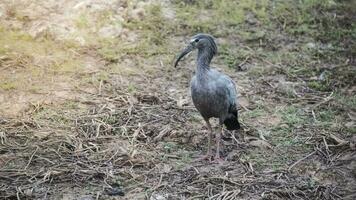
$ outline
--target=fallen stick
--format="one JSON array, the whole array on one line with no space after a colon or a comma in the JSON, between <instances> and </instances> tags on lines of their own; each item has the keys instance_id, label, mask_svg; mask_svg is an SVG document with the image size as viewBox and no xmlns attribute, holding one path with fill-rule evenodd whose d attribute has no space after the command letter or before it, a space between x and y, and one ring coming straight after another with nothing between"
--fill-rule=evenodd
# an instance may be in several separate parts
<instances>
[{"instance_id":1,"label":"fallen stick","mask_svg":"<svg viewBox=\"0 0 356 200\"><path fill-rule=\"evenodd\" d=\"M298 164L302 161L315 154L317 152L315 151L312 152L306 156L300 159L291 165L288 169L288 171L289 171Z\"/></svg>"}]
</instances>

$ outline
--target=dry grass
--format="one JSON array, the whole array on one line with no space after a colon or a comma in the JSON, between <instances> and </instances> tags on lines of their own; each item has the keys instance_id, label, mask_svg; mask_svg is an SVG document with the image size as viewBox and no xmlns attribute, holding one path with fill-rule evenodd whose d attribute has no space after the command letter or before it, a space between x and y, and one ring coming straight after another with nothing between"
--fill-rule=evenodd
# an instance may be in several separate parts
<instances>
[{"instance_id":1,"label":"dry grass","mask_svg":"<svg viewBox=\"0 0 356 200\"><path fill-rule=\"evenodd\" d=\"M25 33L36 18L25 16L11 4L1 31L7 37L0 39L0 70L6 73L0 84L1 94L17 97L21 95L28 104L20 117L15 118L6 114L0 116L0 198L9 199L78 199L87 196L93 199L329 199L354 199L355 189L355 109L356 103L352 61L312 37L312 33L303 35L295 24L304 24L303 28L314 29L304 21L310 16L303 11L314 6L297 4L295 12L299 18L290 18L290 12L281 13L277 18L269 19L272 8L263 0L261 4L248 0L240 1L244 7L233 7L237 12L227 14L226 9L239 4L235 2L220 3L191 1L156 3L139 5L135 2L117 1L117 10L122 9L122 31L118 37L101 38L98 34L99 29L112 24L121 17L112 7L100 11L100 21L90 13L103 6L102 2L93 2L97 5L75 14L68 26L76 25L79 32L83 31L86 44L64 39L54 33L41 35L35 38ZM176 51L184 46L184 38L196 31L207 31L217 36L220 53L214 61L214 66L227 73L237 82L240 104L239 112L243 128L240 132L225 132L222 141L224 148L221 152L226 161L221 164L194 161L195 157L205 152L207 139L203 121L192 105L187 91L195 60L191 56L177 69L173 69L170 63ZM31 72L39 80L33 86L23 83ZM6 26L17 21L27 25L20 30ZM15 99L4 101L9 109L16 105ZM73 7L71 1L63 0L63 10L66 6ZM61 16L59 11L53 15L65 21L69 16ZM322 55L338 55L332 62ZM203 17L200 12L201 8L212 12ZM45 92L53 101L46 101L40 92ZM278 1L277 10L289 5ZM72 98L57 99L67 95Z\"/></svg>"},{"instance_id":2,"label":"dry grass","mask_svg":"<svg viewBox=\"0 0 356 200\"><path fill-rule=\"evenodd\" d=\"M57 122L57 130L51 127L51 123L42 123L37 120L22 121L1 119L1 163L0 176L3 181L0 190L1 196L7 198L37 198L41 196L51 196L65 184L87 189L83 191L103 199L113 195L125 195L126 199L165 196L163 197L178 199L183 197L196 198L226 199L247 198L280 199L338 199L348 190L341 185L325 184L314 178L300 175L300 170L308 169L306 160L313 159L326 166L325 173L345 162L352 162L352 160L339 160L340 155L352 155L351 142L328 133L312 134L307 141L314 151L300 155L298 159L291 160L277 168L259 168L257 160L246 159L246 156L251 155L251 151L258 152L253 146L257 144L257 148L265 148L259 143L250 142L262 140L251 135L258 135L257 131L251 126L244 127L245 133L226 135L224 141L226 162L222 165L197 162L192 162L192 156L204 150L204 136L196 122L190 122L192 109L191 105L178 106L175 99L168 98L169 94L162 91L153 96L152 91L157 88L138 88L138 92L132 93L118 92L113 95L112 91L124 91L125 85L120 85L118 89L110 85L104 84L100 95L91 95L90 100L81 103L96 105L86 112L79 115L70 112L56 111L62 118ZM335 101L325 99L312 107L331 105ZM273 145L269 151L281 155L283 150ZM192 146L192 139L196 145ZM304 103L303 99L297 102ZM60 123L62 128L58 128Z\"/></svg>"}]
</instances>

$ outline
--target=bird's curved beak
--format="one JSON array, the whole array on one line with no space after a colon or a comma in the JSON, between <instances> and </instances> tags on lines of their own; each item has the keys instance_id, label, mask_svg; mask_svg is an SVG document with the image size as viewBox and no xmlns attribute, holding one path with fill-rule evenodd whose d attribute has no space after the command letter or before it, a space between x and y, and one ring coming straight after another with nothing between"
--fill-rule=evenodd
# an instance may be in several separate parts
<instances>
[{"instance_id":1,"label":"bird's curved beak","mask_svg":"<svg viewBox=\"0 0 356 200\"><path fill-rule=\"evenodd\" d=\"M177 67L179 61L186 55L194 49L194 46L191 44L189 44L180 54L177 58L177 59L175 63L174 67Z\"/></svg>"}]
</instances>

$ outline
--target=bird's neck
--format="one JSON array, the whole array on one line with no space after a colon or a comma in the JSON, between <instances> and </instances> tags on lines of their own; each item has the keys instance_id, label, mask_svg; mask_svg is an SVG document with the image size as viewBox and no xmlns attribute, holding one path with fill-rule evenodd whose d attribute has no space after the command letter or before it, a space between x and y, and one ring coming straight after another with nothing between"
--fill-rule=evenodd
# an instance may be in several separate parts
<instances>
[{"instance_id":1,"label":"bird's neck","mask_svg":"<svg viewBox=\"0 0 356 200\"><path fill-rule=\"evenodd\" d=\"M203 76L208 70L209 72L210 67L209 66L211 61L213 57L213 53L209 52L209 50L207 49L200 49L198 50L197 63L197 75L199 76Z\"/></svg>"}]
</instances>

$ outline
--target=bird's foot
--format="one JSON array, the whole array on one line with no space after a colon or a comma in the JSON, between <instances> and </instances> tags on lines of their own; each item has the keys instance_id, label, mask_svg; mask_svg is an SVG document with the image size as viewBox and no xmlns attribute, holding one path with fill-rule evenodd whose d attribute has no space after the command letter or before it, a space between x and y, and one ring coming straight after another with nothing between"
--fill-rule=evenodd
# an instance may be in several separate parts
<instances>
[{"instance_id":1,"label":"bird's foot","mask_svg":"<svg viewBox=\"0 0 356 200\"><path fill-rule=\"evenodd\" d=\"M215 156L215 158L213 154L206 154L206 155L198 157L199 158L194 159L194 162L209 161L207 162L213 163L220 164L224 162L224 159L219 156Z\"/></svg>"},{"instance_id":2,"label":"bird's foot","mask_svg":"<svg viewBox=\"0 0 356 200\"><path fill-rule=\"evenodd\" d=\"M220 164L224 162L224 159L219 156L221 155L216 155L214 158L213 163L215 163Z\"/></svg>"},{"instance_id":3,"label":"bird's foot","mask_svg":"<svg viewBox=\"0 0 356 200\"><path fill-rule=\"evenodd\" d=\"M199 158L194 159L195 162L206 161L204 160L211 162L213 157L213 155L211 154L206 154L202 156L197 157Z\"/></svg>"}]
</instances>

